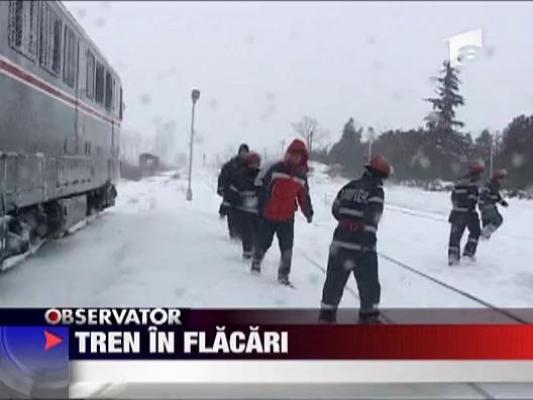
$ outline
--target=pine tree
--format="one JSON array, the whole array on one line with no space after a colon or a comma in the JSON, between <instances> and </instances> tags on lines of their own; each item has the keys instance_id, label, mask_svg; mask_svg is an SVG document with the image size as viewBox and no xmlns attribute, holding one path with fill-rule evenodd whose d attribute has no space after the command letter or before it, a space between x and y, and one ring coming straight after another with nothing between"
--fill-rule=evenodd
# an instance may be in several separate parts
<instances>
[{"instance_id":1,"label":"pine tree","mask_svg":"<svg viewBox=\"0 0 533 400\"><path fill-rule=\"evenodd\" d=\"M447 61L444 61L440 77L434 78L438 85L436 89L437 97L424 99L432 104L433 112L425 120L429 135L423 149L424 153L429 159L430 170L439 178L450 179L459 173L468 159L469 145L468 140L458 129L465 125L455 118L455 109L465 103L459 92L460 81L458 76L460 72Z\"/></svg>"},{"instance_id":2,"label":"pine tree","mask_svg":"<svg viewBox=\"0 0 533 400\"><path fill-rule=\"evenodd\" d=\"M343 167L344 174L349 177L355 177L362 171L367 159L366 152L366 148L361 141L363 129L362 128L356 129L354 125L354 120L351 118L344 126L341 138L338 142L333 145L329 152L328 156L331 162L342 165Z\"/></svg>"},{"instance_id":3,"label":"pine tree","mask_svg":"<svg viewBox=\"0 0 533 400\"><path fill-rule=\"evenodd\" d=\"M437 97L424 99L428 102L431 103L434 111L429 116L425 118L427 127L431 131L436 129L448 132L454 132L456 127L461 127L465 126L462 122L455 119L455 109L459 106L464 105L464 99L459 93L459 86L461 82L458 76L459 72L457 68L452 67L449 61L445 61L441 72L442 76L435 79L439 85L436 90Z\"/></svg>"}]
</instances>

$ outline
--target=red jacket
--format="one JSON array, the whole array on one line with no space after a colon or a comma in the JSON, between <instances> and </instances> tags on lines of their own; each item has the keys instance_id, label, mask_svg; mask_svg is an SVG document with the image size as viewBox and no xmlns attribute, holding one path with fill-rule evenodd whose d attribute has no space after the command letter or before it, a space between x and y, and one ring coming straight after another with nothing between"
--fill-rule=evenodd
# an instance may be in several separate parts
<instances>
[{"instance_id":1,"label":"red jacket","mask_svg":"<svg viewBox=\"0 0 533 400\"><path fill-rule=\"evenodd\" d=\"M259 210L263 217L267 219L280 222L293 220L299 205L304 215L308 218L312 217L313 211L311 200L309 194L309 188L307 180L308 164L307 165L309 156L305 145L301 140L295 139L288 148L285 159L274 164L258 176L258 184L260 185L259 198ZM300 152L302 155L302 159L299 165L290 165L287 155L292 152Z\"/></svg>"}]
</instances>

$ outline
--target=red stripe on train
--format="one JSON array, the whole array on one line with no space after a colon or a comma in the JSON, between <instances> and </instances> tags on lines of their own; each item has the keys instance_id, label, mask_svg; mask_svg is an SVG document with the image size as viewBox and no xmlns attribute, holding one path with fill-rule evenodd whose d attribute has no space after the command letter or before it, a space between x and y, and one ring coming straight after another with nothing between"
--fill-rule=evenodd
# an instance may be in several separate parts
<instances>
[{"instance_id":1,"label":"red stripe on train","mask_svg":"<svg viewBox=\"0 0 533 400\"><path fill-rule=\"evenodd\" d=\"M35 86L49 94L59 99L68 103L76 108L78 107L82 109L86 112L107 122L118 126L121 124L105 115L94 110L84 103L74 98L63 93L53 86L38 79L16 66L0 59L0 68L28 83Z\"/></svg>"}]
</instances>

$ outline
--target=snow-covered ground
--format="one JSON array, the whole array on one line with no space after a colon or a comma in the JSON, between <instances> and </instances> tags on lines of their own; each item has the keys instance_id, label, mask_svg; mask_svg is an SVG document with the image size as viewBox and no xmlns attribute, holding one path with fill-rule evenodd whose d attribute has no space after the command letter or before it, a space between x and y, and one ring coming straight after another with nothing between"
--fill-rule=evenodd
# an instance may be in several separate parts
<instances>
[{"instance_id":1,"label":"snow-covered ground","mask_svg":"<svg viewBox=\"0 0 533 400\"><path fill-rule=\"evenodd\" d=\"M499 307L532 307L533 301L533 234L530 227L533 222L533 201L510 199L508 209L499 207L505 222L489 241L480 241L476 264L464 263L460 266L452 268L447 266L447 245L450 227L448 220L450 206L450 194L443 192L429 192L414 188L388 185L385 190L386 208L379 229L378 249L381 254L413 267L435 278L472 294ZM380 271L384 286L383 303L388 306L429 306L436 305L440 307L455 306L454 298L449 296L450 292L442 299L437 291L424 296L412 273L403 276L397 281L395 277L398 266L389 262L382 257L380 261ZM314 225L331 233L335 224L330 213L330 206L339 188L346 183L345 179L330 179L325 176L323 166L318 166L311 182L315 201L317 212ZM397 297L397 291L403 288L412 293ZM316 246L315 257L320 257L324 246ZM437 289L434 284L429 291ZM462 306L471 305L467 301ZM314 234L309 231L309 238Z\"/></svg>"},{"instance_id":2,"label":"snow-covered ground","mask_svg":"<svg viewBox=\"0 0 533 400\"><path fill-rule=\"evenodd\" d=\"M297 216L292 278L297 290L278 286L275 281L279 251L275 242L265 260L262 277L252 276L242 261L240 245L229 242L225 222L219 219L217 213L220 200L214 190L217 170L199 169L193 180L193 202L185 201L186 179L167 174L135 182L121 181L117 205L74 234L45 244L36 254L0 276L0 306L141 306L226 307L317 307L320 301L329 245L334 226L330 210L332 200L345 180L328 178L319 164L310 180L311 193L315 208L315 220L308 225L302 216ZM511 200L509 208L502 211L506 222L489 242L480 243L477 264L448 268L446 261L448 226L449 194L392 186L386 188L386 208L379 231L380 273L382 284L382 305L386 307L480 307L476 302L400 267L390 259L406 264L497 306L533 306L533 234L529 230L533 217L533 202ZM358 306L354 283L350 282L351 291L345 293L342 306Z\"/></svg>"}]
</instances>

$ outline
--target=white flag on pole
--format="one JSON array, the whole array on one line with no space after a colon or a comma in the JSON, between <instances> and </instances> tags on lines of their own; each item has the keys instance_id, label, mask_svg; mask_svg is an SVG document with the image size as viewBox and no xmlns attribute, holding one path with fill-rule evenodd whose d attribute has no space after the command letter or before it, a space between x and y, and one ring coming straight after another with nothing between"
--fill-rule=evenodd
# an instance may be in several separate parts
<instances>
[{"instance_id":1,"label":"white flag on pole","mask_svg":"<svg viewBox=\"0 0 533 400\"><path fill-rule=\"evenodd\" d=\"M452 66L459 66L465 60L469 60L474 59L477 53L483 46L483 36L482 29L476 29L455 35L447 39L449 46L449 59Z\"/></svg>"}]
</instances>

